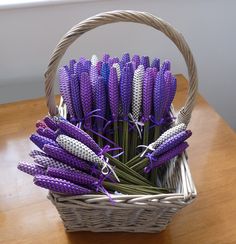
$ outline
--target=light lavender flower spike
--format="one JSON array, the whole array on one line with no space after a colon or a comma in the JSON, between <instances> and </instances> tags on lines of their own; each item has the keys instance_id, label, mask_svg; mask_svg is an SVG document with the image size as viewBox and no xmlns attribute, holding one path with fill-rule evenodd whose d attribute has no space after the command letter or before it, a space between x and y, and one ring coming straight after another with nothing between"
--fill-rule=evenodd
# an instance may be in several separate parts
<instances>
[{"instance_id":1,"label":"light lavender flower spike","mask_svg":"<svg viewBox=\"0 0 236 244\"><path fill-rule=\"evenodd\" d=\"M81 74L80 89L80 93L82 106L84 117L88 116L89 114L92 110L92 88L88 73L84 72ZM85 121L85 126L88 128L92 127L91 126L91 118L86 118Z\"/></svg>"},{"instance_id":2,"label":"light lavender flower spike","mask_svg":"<svg viewBox=\"0 0 236 244\"><path fill-rule=\"evenodd\" d=\"M182 143L175 147L163 154L156 160L150 164L146 167L144 168L144 172L147 173L148 173L154 168L159 167L165 163L166 163L173 158L179 155L189 146L187 142L182 142Z\"/></svg>"},{"instance_id":3,"label":"light lavender flower spike","mask_svg":"<svg viewBox=\"0 0 236 244\"><path fill-rule=\"evenodd\" d=\"M90 72L90 79L92 87L93 96L93 100L95 100L95 83L98 77L98 69L96 65L91 65Z\"/></svg>"},{"instance_id":4,"label":"light lavender flower spike","mask_svg":"<svg viewBox=\"0 0 236 244\"><path fill-rule=\"evenodd\" d=\"M115 65L114 63L112 67L114 67L115 68L117 73L118 83L119 84L121 76L121 72L119 63L115 63Z\"/></svg>"},{"instance_id":5,"label":"light lavender flower spike","mask_svg":"<svg viewBox=\"0 0 236 244\"><path fill-rule=\"evenodd\" d=\"M69 74L64 67L63 67L59 69L59 80L60 92L67 106L70 116L75 117L75 114L72 103L70 87L69 78Z\"/></svg>"},{"instance_id":6,"label":"light lavender flower spike","mask_svg":"<svg viewBox=\"0 0 236 244\"><path fill-rule=\"evenodd\" d=\"M121 63L122 62L125 64L129 62L130 62L130 54L128 53L124 53L121 59Z\"/></svg>"},{"instance_id":7,"label":"light lavender flower spike","mask_svg":"<svg viewBox=\"0 0 236 244\"><path fill-rule=\"evenodd\" d=\"M37 150L32 150L29 154L30 157L35 158L38 156L47 156L44 152Z\"/></svg>"},{"instance_id":8,"label":"light lavender flower spike","mask_svg":"<svg viewBox=\"0 0 236 244\"><path fill-rule=\"evenodd\" d=\"M34 177L34 181L33 179L35 185L45 188L58 193L61 193L69 195L81 195L88 194L92 193L92 191L86 188L79 186L68 181L52 177L38 175Z\"/></svg>"},{"instance_id":9,"label":"light lavender flower spike","mask_svg":"<svg viewBox=\"0 0 236 244\"><path fill-rule=\"evenodd\" d=\"M86 59L85 57L80 57L79 59L79 63L80 61L83 65L85 63Z\"/></svg>"},{"instance_id":10,"label":"light lavender flower spike","mask_svg":"<svg viewBox=\"0 0 236 244\"><path fill-rule=\"evenodd\" d=\"M57 136L55 132L49 128L45 128L45 129L41 127L40 127L38 128L37 128L36 132L40 135L50 139L54 141L55 141Z\"/></svg>"},{"instance_id":11,"label":"light lavender flower spike","mask_svg":"<svg viewBox=\"0 0 236 244\"><path fill-rule=\"evenodd\" d=\"M17 167L19 170L33 176L36 175L42 175L46 174L46 170L41 167L37 165L27 163L23 162L20 162Z\"/></svg>"},{"instance_id":12,"label":"light lavender flower spike","mask_svg":"<svg viewBox=\"0 0 236 244\"><path fill-rule=\"evenodd\" d=\"M97 155L88 147L82 143L74 139L64 135L59 135L57 139L57 141L61 147L62 147L67 151L72 154L82 159L95 164L95 165L98 164L101 168L102 173L106 175L107 174L111 171L118 181L120 181L119 180L114 171L109 164L102 159Z\"/></svg>"},{"instance_id":13,"label":"light lavender flower spike","mask_svg":"<svg viewBox=\"0 0 236 244\"><path fill-rule=\"evenodd\" d=\"M139 68L135 70L134 75L132 87L132 114L134 118L135 121L139 121L140 116L141 112L142 98L142 90L144 74L144 67L145 66L141 65L138 67Z\"/></svg>"},{"instance_id":14,"label":"light lavender flower spike","mask_svg":"<svg viewBox=\"0 0 236 244\"><path fill-rule=\"evenodd\" d=\"M74 68L76 64L76 60L73 59L69 61L69 72L70 76L72 74L74 74Z\"/></svg>"},{"instance_id":15,"label":"light lavender flower spike","mask_svg":"<svg viewBox=\"0 0 236 244\"><path fill-rule=\"evenodd\" d=\"M98 61L98 57L94 54L93 56L92 54L91 60L91 64L94 66L96 66Z\"/></svg>"},{"instance_id":16,"label":"light lavender flower spike","mask_svg":"<svg viewBox=\"0 0 236 244\"><path fill-rule=\"evenodd\" d=\"M108 88L109 94L109 99L110 107L112 115L113 120L116 121L118 120L119 110L118 106L119 102L119 87L118 80L117 69L113 66L110 71L109 80Z\"/></svg>"}]
</instances>

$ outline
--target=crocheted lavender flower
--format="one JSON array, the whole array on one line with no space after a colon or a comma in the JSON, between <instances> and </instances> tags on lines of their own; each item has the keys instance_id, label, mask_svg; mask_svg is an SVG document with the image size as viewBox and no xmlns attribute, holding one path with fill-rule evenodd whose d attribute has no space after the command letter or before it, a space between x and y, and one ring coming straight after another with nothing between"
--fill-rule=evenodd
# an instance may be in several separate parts
<instances>
[{"instance_id":1,"label":"crocheted lavender flower","mask_svg":"<svg viewBox=\"0 0 236 244\"><path fill-rule=\"evenodd\" d=\"M108 87L109 95L109 99L110 107L113 119L115 122L118 118L119 112L118 106L119 102L119 86L118 82L117 69L113 66L110 71Z\"/></svg>"},{"instance_id":2,"label":"crocheted lavender flower","mask_svg":"<svg viewBox=\"0 0 236 244\"><path fill-rule=\"evenodd\" d=\"M122 62L125 64L129 62L130 62L130 54L128 53L124 53L121 59L121 63Z\"/></svg>"},{"instance_id":3,"label":"crocheted lavender flower","mask_svg":"<svg viewBox=\"0 0 236 244\"><path fill-rule=\"evenodd\" d=\"M157 68L153 67L152 70L153 79L156 80L157 74L158 73Z\"/></svg>"},{"instance_id":4,"label":"crocheted lavender flower","mask_svg":"<svg viewBox=\"0 0 236 244\"><path fill-rule=\"evenodd\" d=\"M88 73L84 72L81 74L80 89L81 101L82 105L83 113L85 117L92 111L92 88ZM85 126L89 128L91 127L91 118L87 118L85 121Z\"/></svg>"},{"instance_id":5,"label":"crocheted lavender flower","mask_svg":"<svg viewBox=\"0 0 236 244\"><path fill-rule=\"evenodd\" d=\"M43 149L47 154L55 159L68 165L74 168L81 170L85 172L90 172L91 170L91 166L87 163L73 155L72 155L62 148L52 146L47 144L48 145L45 145ZM58 136L61 137L62 135Z\"/></svg>"},{"instance_id":6,"label":"crocheted lavender flower","mask_svg":"<svg viewBox=\"0 0 236 244\"><path fill-rule=\"evenodd\" d=\"M121 77L121 72L119 63L115 63L115 65L114 63L112 67L116 68L117 75L118 81L118 85Z\"/></svg>"},{"instance_id":7,"label":"crocheted lavender flower","mask_svg":"<svg viewBox=\"0 0 236 244\"><path fill-rule=\"evenodd\" d=\"M35 185L45 188L58 193L61 193L69 195L79 195L90 194L92 191L83 187L79 186L68 181L56 178L55 178L48 176L38 175L34 177L34 181L33 179Z\"/></svg>"},{"instance_id":8,"label":"crocheted lavender flower","mask_svg":"<svg viewBox=\"0 0 236 244\"><path fill-rule=\"evenodd\" d=\"M60 120L58 124L59 128L63 131L65 132L65 134L73 138L78 140L89 147L92 150L97 154L99 154L101 151L101 149L95 141L85 132L81 129L68 122L65 120Z\"/></svg>"},{"instance_id":9,"label":"crocheted lavender flower","mask_svg":"<svg viewBox=\"0 0 236 244\"><path fill-rule=\"evenodd\" d=\"M163 72L159 72L157 75L157 77L154 83L154 93L153 97L154 105L154 111L155 121L159 123L163 116L163 107L165 106L166 90L165 84L164 73Z\"/></svg>"},{"instance_id":10,"label":"crocheted lavender flower","mask_svg":"<svg viewBox=\"0 0 236 244\"><path fill-rule=\"evenodd\" d=\"M132 59L132 63L133 63L134 70L137 69L140 64L140 56L135 54Z\"/></svg>"},{"instance_id":11,"label":"crocheted lavender flower","mask_svg":"<svg viewBox=\"0 0 236 244\"><path fill-rule=\"evenodd\" d=\"M73 59L69 61L69 72L70 76L72 74L74 74L74 68L76 64L76 60Z\"/></svg>"},{"instance_id":12,"label":"crocheted lavender flower","mask_svg":"<svg viewBox=\"0 0 236 244\"><path fill-rule=\"evenodd\" d=\"M56 160L55 159L48 156L47 155L45 156L36 155L34 159L35 164L37 164L45 168L46 170L49 167L60 168L65 169L69 169L75 171L76 169L66 164Z\"/></svg>"},{"instance_id":13,"label":"crocheted lavender flower","mask_svg":"<svg viewBox=\"0 0 236 244\"><path fill-rule=\"evenodd\" d=\"M71 89L72 103L73 107L76 117L77 118L73 118L77 121L81 121L83 116L82 108L81 104L80 95L80 84L78 80L76 79L76 75L72 74L70 77L70 85Z\"/></svg>"},{"instance_id":14,"label":"crocheted lavender flower","mask_svg":"<svg viewBox=\"0 0 236 244\"><path fill-rule=\"evenodd\" d=\"M99 76L96 82L95 83L95 103L96 109L99 109L99 111L97 111L97 115L102 116L100 117L105 117L106 113L106 103L107 101L106 96L106 92L105 83L103 77ZM99 117L95 118L96 123L98 132L102 132L103 131L103 127L104 121L102 118L97 118Z\"/></svg>"},{"instance_id":15,"label":"crocheted lavender flower","mask_svg":"<svg viewBox=\"0 0 236 244\"><path fill-rule=\"evenodd\" d=\"M101 75L101 71L103 62L102 61L98 61L96 67L97 65L98 75Z\"/></svg>"},{"instance_id":16,"label":"crocheted lavender flower","mask_svg":"<svg viewBox=\"0 0 236 244\"><path fill-rule=\"evenodd\" d=\"M96 55L92 55L91 59L91 63L93 66L97 66L96 65L98 61L98 57Z\"/></svg>"},{"instance_id":17,"label":"crocheted lavender flower","mask_svg":"<svg viewBox=\"0 0 236 244\"><path fill-rule=\"evenodd\" d=\"M74 74L75 74L78 81L82 80L81 79L81 75L83 72L87 72L87 69L85 67L83 62L79 61L79 62L75 64L74 69L75 69Z\"/></svg>"},{"instance_id":18,"label":"crocheted lavender flower","mask_svg":"<svg viewBox=\"0 0 236 244\"><path fill-rule=\"evenodd\" d=\"M128 119L128 115L131 103L132 97L132 82L130 79L130 69L126 67L124 67L124 68L122 71L120 83L120 93L122 108L122 112L125 120Z\"/></svg>"},{"instance_id":19,"label":"crocheted lavender flower","mask_svg":"<svg viewBox=\"0 0 236 244\"><path fill-rule=\"evenodd\" d=\"M49 128L45 128L45 129L41 127L40 127L38 128L37 128L36 132L41 136L48 138L54 141L56 140L57 135L54 131Z\"/></svg>"},{"instance_id":20,"label":"crocheted lavender flower","mask_svg":"<svg viewBox=\"0 0 236 244\"><path fill-rule=\"evenodd\" d=\"M156 68L158 73L160 69L160 59L156 58L152 61L151 66L152 68Z\"/></svg>"},{"instance_id":21,"label":"crocheted lavender flower","mask_svg":"<svg viewBox=\"0 0 236 244\"><path fill-rule=\"evenodd\" d=\"M110 55L108 54L104 54L102 60L104 63L108 63L108 61L110 57Z\"/></svg>"},{"instance_id":22,"label":"crocheted lavender flower","mask_svg":"<svg viewBox=\"0 0 236 244\"><path fill-rule=\"evenodd\" d=\"M140 65L141 63L143 65L145 70L146 70L146 68L150 67L150 63L149 58L148 56L142 56L140 61Z\"/></svg>"},{"instance_id":23,"label":"crocheted lavender flower","mask_svg":"<svg viewBox=\"0 0 236 244\"><path fill-rule=\"evenodd\" d=\"M47 115L44 119L44 123L51 129L54 131L56 131L58 128L57 124L53 118L48 116Z\"/></svg>"},{"instance_id":24,"label":"crocheted lavender flower","mask_svg":"<svg viewBox=\"0 0 236 244\"><path fill-rule=\"evenodd\" d=\"M36 175L44 175L46 173L45 169L44 169L41 167L37 165L27 163L23 162L20 162L17 167L21 171L33 176Z\"/></svg>"},{"instance_id":25,"label":"crocheted lavender flower","mask_svg":"<svg viewBox=\"0 0 236 244\"><path fill-rule=\"evenodd\" d=\"M144 123L148 121L151 114L152 107L153 95L153 91L154 81L152 73L152 69L151 68L147 68L145 72L145 74L143 84L143 115L142 119Z\"/></svg>"},{"instance_id":26,"label":"crocheted lavender flower","mask_svg":"<svg viewBox=\"0 0 236 244\"><path fill-rule=\"evenodd\" d=\"M84 68L86 71L85 72L89 73L90 72L91 62L90 60L86 60L84 63Z\"/></svg>"},{"instance_id":27,"label":"crocheted lavender flower","mask_svg":"<svg viewBox=\"0 0 236 244\"><path fill-rule=\"evenodd\" d=\"M102 65L101 74L102 78L103 77L106 88L108 85L109 75L110 71L108 63L103 63Z\"/></svg>"},{"instance_id":28,"label":"crocheted lavender flower","mask_svg":"<svg viewBox=\"0 0 236 244\"><path fill-rule=\"evenodd\" d=\"M30 136L30 140L37 146L41 149L43 148L45 144L48 144L53 145L57 147L58 146L56 142L50 139L43 136L37 135L38 134L33 134Z\"/></svg>"},{"instance_id":29,"label":"crocheted lavender flower","mask_svg":"<svg viewBox=\"0 0 236 244\"><path fill-rule=\"evenodd\" d=\"M171 128L166 131L154 142L149 145L150 148L155 149L161 144L165 141L172 137L173 136L181 132L182 131L186 130L186 128L187 128L185 124L182 123L178 125Z\"/></svg>"},{"instance_id":30,"label":"crocheted lavender flower","mask_svg":"<svg viewBox=\"0 0 236 244\"><path fill-rule=\"evenodd\" d=\"M60 92L67 106L69 113L72 117L75 117L75 113L73 108L72 101L70 86L69 79L69 74L64 67L63 67L59 69L59 82Z\"/></svg>"},{"instance_id":31,"label":"crocheted lavender flower","mask_svg":"<svg viewBox=\"0 0 236 244\"><path fill-rule=\"evenodd\" d=\"M130 75L129 79L131 80L131 83L133 81L134 71L133 65L132 62L127 62L129 63L126 63L125 67L129 69L129 77Z\"/></svg>"},{"instance_id":32,"label":"crocheted lavender flower","mask_svg":"<svg viewBox=\"0 0 236 244\"><path fill-rule=\"evenodd\" d=\"M160 71L164 72L163 73L168 70L169 72L171 68L171 62L169 60L165 60L162 65L160 69Z\"/></svg>"},{"instance_id":33,"label":"crocheted lavender flower","mask_svg":"<svg viewBox=\"0 0 236 244\"><path fill-rule=\"evenodd\" d=\"M147 173L148 173L154 168L159 167L165 163L169 162L168 161L182 153L185 149L189 146L187 142L182 142L182 143L163 154L156 160L150 164L146 167L144 168L144 172Z\"/></svg>"},{"instance_id":34,"label":"crocheted lavender flower","mask_svg":"<svg viewBox=\"0 0 236 244\"><path fill-rule=\"evenodd\" d=\"M166 107L166 111L167 113L170 109L172 103L174 99L176 93L177 83L176 79L173 75L171 78L171 80L170 89L168 98Z\"/></svg>"},{"instance_id":35,"label":"crocheted lavender flower","mask_svg":"<svg viewBox=\"0 0 236 244\"><path fill-rule=\"evenodd\" d=\"M79 63L80 61L83 65L85 63L86 59L85 57L80 57L79 59Z\"/></svg>"},{"instance_id":36,"label":"crocheted lavender flower","mask_svg":"<svg viewBox=\"0 0 236 244\"><path fill-rule=\"evenodd\" d=\"M42 121L38 120L36 123L36 128L43 127L41 128L46 128L47 126L44 121Z\"/></svg>"},{"instance_id":37,"label":"crocheted lavender flower","mask_svg":"<svg viewBox=\"0 0 236 244\"><path fill-rule=\"evenodd\" d=\"M189 138L192 134L193 133L189 130L185 131L183 131L171 137L165 141L158 147L152 152L152 156L157 156L162 154L166 152L183 142Z\"/></svg>"},{"instance_id":38,"label":"crocheted lavender flower","mask_svg":"<svg viewBox=\"0 0 236 244\"><path fill-rule=\"evenodd\" d=\"M98 70L97 66L93 65L91 65L90 72L90 79L92 87L93 97L94 100L95 98L95 83L98 77Z\"/></svg>"},{"instance_id":39,"label":"crocheted lavender flower","mask_svg":"<svg viewBox=\"0 0 236 244\"><path fill-rule=\"evenodd\" d=\"M114 63L119 63L119 58L117 57L113 57L115 58L109 58L108 63L110 69L112 67Z\"/></svg>"},{"instance_id":40,"label":"crocheted lavender flower","mask_svg":"<svg viewBox=\"0 0 236 244\"><path fill-rule=\"evenodd\" d=\"M90 188L94 189L94 186L97 181L98 183L98 179L92 176L82 172L69 170L70 169L64 169L49 167L47 170L47 175L58 178L62 179L67 180L78 185L82 185L88 187L86 188Z\"/></svg>"},{"instance_id":41,"label":"crocheted lavender flower","mask_svg":"<svg viewBox=\"0 0 236 244\"><path fill-rule=\"evenodd\" d=\"M29 154L29 156L32 156L30 157L35 158L37 156L45 156L47 155L43 152L38 150L32 150Z\"/></svg>"},{"instance_id":42,"label":"crocheted lavender flower","mask_svg":"<svg viewBox=\"0 0 236 244\"><path fill-rule=\"evenodd\" d=\"M144 74L144 69L143 65L141 65L138 67L139 68L135 70L134 75L132 87L132 114L134 118L135 121L138 121L140 116L141 111L142 99L142 89Z\"/></svg>"}]
</instances>

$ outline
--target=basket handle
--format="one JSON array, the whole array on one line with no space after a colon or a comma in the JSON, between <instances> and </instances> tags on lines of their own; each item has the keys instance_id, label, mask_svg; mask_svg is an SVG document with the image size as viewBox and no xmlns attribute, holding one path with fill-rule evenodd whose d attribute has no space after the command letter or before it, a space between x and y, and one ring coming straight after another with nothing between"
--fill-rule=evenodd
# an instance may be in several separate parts
<instances>
[{"instance_id":1,"label":"basket handle","mask_svg":"<svg viewBox=\"0 0 236 244\"><path fill-rule=\"evenodd\" d=\"M133 22L147 25L152 27L160 31L166 35L177 47L182 54L185 60L188 69L189 83L188 95L184 106L179 112L177 116L177 124L182 123L188 125L194 105L198 87L198 82L196 65L193 56L189 47L182 34L165 21L149 13L136 11L126 10L118 10L116 11L106 12L98 14L83 21L74 26L71 30L64 35L57 45L52 54L49 63L47 70L45 73L45 90L47 102L47 106L49 110L49 114L53 116L58 114L58 110L55 102L54 91L54 82L57 70L59 63L67 49L75 40L88 31L100 26L111 23L120 22Z\"/></svg>"}]
</instances>

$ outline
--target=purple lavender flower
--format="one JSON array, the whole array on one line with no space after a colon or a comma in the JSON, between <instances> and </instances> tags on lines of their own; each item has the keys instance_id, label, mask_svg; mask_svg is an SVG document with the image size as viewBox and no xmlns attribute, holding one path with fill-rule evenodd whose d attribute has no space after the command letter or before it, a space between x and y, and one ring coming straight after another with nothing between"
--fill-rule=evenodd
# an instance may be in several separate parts
<instances>
[{"instance_id":1,"label":"purple lavender flower","mask_svg":"<svg viewBox=\"0 0 236 244\"><path fill-rule=\"evenodd\" d=\"M47 144L53 145L57 147L59 145L56 142L50 139L43 136L37 135L38 134L33 134L30 136L30 140L37 146L41 149L43 149L44 145Z\"/></svg>"},{"instance_id":2,"label":"purple lavender flower","mask_svg":"<svg viewBox=\"0 0 236 244\"><path fill-rule=\"evenodd\" d=\"M47 126L44 121L42 121L38 120L36 123L36 128L43 127L41 128L46 128Z\"/></svg>"},{"instance_id":3,"label":"purple lavender flower","mask_svg":"<svg viewBox=\"0 0 236 244\"><path fill-rule=\"evenodd\" d=\"M158 73L160 69L160 59L156 58L152 61L151 66L152 68L156 68Z\"/></svg>"},{"instance_id":4,"label":"purple lavender flower","mask_svg":"<svg viewBox=\"0 0 236 244\"><path fill-rule=\"evenodd\" d=\"M81 101L82 105L83 113L85 117L89 115L89 114L92 110L92 88L88 73L84 72L81 74L80 89ZM91 118L86 118L85 122L85 126L88 128L92 127L91 126Z\"/></svg>"},{"instance_id":5,"label":"purple lavender flower","mask_svg":"<svg viewBox=\"0 0 236 244\"><path fill-rule=\"evenodd\" d=\"M108 61L110 57L110 55L108 54L104 54L102 60L104 63L108 63Z\"/></svg>"},{"instance_id":6,"label":"purple lavender flower","mask_svg":"<svg viewBox=\"0 0 236 244\"><path fill-rule=\"evenodd\" d=\"M90 72L90 79L92 87L93 95L95 95L95 81L97 80L98 76L98 70L97 66L93 65L91 65Z\"/></svg>"},{"instance_id":7,"label":"purple lavender flower","mask_svg":"<svg viewBox=\"0 0 236 244\"><path fill-rule=\"evenodd\" d=\"M45 153L46 153L53 158L70 166L77 169L81 170L85 172L90 172L91 170L91 166L86 162L73 155L69 153L65 150L61 148L53 146L53 145L46 144L43 149Z\"/></svg>"},{"instance_id":8,"label":"purple lavender flower","mask_svg":"<svg viewBox=\"0 0 236 244\"><path fill-rule=\"evenodd\" d=\"M65 120L60 120L62 121L59 121L58 125L61 130L65 132L65 134L73 138L78 140L87 146L97 154L99 154L101 151L101 149L95 141L85 132L81 129L73 125Z\"/></svg>"},{"instance_id":9,"label":"purple lavender flower","mask_svg":"<svg viewBox=\"0 0 236 244\"><path fill-rule=\"evenodd\" d=\"M171 78L171 80L170 89L168 99L166 106L166 114L170 109L171 105L174 99L176 93L177 83L176 79L173 75Z\"/></svg>"},{"instance_id":10,"label":"purple lavender flower","mask_svg":"<svg viewBox=\"0 0 236 244\"><path fill-rule=\"evenodd\" d=\"M85 63L86 59L85 57L80 57L79 59L79 63L80 61L83 65Z\"/></svg>"},{"instance_id":11,"label":"purple lavender flower","mask_svg":"<svg viewBox=\"0 0 236 244\"><path fill-rule=\"evenodd\" d=\"M152 69L152 72L154 80L156 80L157 74L158 73L157 68L154 67L150 69Z\"/></svg>"},{"instance_id":12,"label":"purple lavender flower","mask_svg":"<svg viewBox=\"0 0 236 244\"><path fill-rule=\"evenodd\" d=\"M38 128L37 128L36 132L40 135L50 139L54 141L55 141L57 136L55 132L49 128L45 128L45 129L41 127L40 127Z\"/></svg>"},{"instance_id":13,"label":"purple lavender flower","mask_svg":"<svg viewBox=\"0 0 236 244\"><path fill-rule=\"evenodd\" d=\"M129 112L132 99L132 94L131 96L132 90L132 82L130 74L130 70L128 67L124 67L122 71L120 85L120 94L122 106L122 110L123 114L125 120L128 119L128 114Z\"/></svg>"},{"instance_id":14,"label":"purple lavender flower","mask_svg":"<svg viewBox=\"0 0 236 244\"><path fill-rule=\"evenodd\" d=\"M84 65L84 62L83 64L80 60L79 62L75 64L74 69L75 69L74 74L75 74L78 81L82 80L81 79L81 75L83 72L87 72L87 70Z\"/></svg>"},{"instance_id":15,"label":"purple lavender flower","mask_svg":"<svg viewBox=\"0 0 236 244\"><path fill-rule=\"evenodd\" d=\"M122 62L126 64L126 63L130 62L130 54L128 53L124 53L121 59Z\"/></svg>"},{"instance_id":16,"label":"purple lavender flower","mask_svg":"<svg viewBox=\"0 0 236 244\"><path fill-rule=\"evenodd\" d=\"M109 58L108 63L110 69L112 67L114 63L119 63L119 58L117 57L113 57L115 58Z\"/></svg>"},{"instance_id":17,"label":"purple lavender flower","mask_svg":"<svg viewBox=\"0 0 236 244\"><path fill-rule=\"evenodd\" d=\"M59 80L60 92L67 106L70 116L75 117L75 111L74 113L71 97L71 93L69 79L69 74L64 67L63 67L59 69Z\"/></svg>"},{"instance_id":18,"label":"purple lavender flower","mask_svg":"<svg viewBox=\"0 0 236 244\"><path fill-rule=\"evenodd\" d=\"M101 74L102 78L103 77L105 85L106 85L107 88L108 84L109 76L110 71L108 63L103 63L102 65Z\"/></svg>"},{"instance_id":19,"label":"purple lavender flower","mask_svg":"<svg viewBox=\"0 0 236 244\"><path fill-rule=\"evenodd\" d=\"M69 61L69 72L70 76L72 74L74 74L74 68L76 64L76 61L73 59Z\"/></svg>"},{"instance_id":20,"label":"purple lavender flower","mask_svg":"<svg viewBox=\"0 0 236 244\"><path fill-rule=\"evenodd\" d=\"M131 81L132 83L134 75L134 70L132 62L127 62L129 63L126 63L125 67L129 69L130 71L129 72L130 78L129 78Z\"/></svg>"},{"instance_id":21,"label":"purple lavender flower","mask_svg":"<svg viewBox=\"0 0 236 244\"><path fill-rule=\"evenodd\" d=\"M165 100L166 96L166 92L165 81L163 72L159 71L161 72L158 72L156 79L154 83L154 93L153 97L154 101L154 113L156 122L158 122L162 119L163 115L163 107Z\"/></svg>"},{"instance_id":22,"label":"purple lavender flower","mask_svg":"<svg viewBox=\"0 0 236 244\"><path fill-rule=\"evenodd\" d=\"M85 72L89 73L90 72L91 62L90 60L86 60L84 63L84 68L86 71Z\"/></svg>"},{"instance_id":23,"label":"purple lavender flower","mask_svg":"<svg viewBox=\"0 0 236 244\"><path fill-rule=\"evenodd\" d=\"M33 159L34 158L37 156L46 156L46 154L45 153L38 150L33 150L29 153L29 157L30 155Z\"/></svg>"},{"instance_id":24,"label":"purple lavender flower","mask_svg":"<svg viewBox=\"0 0 236 244\"><path fill-rule=\"evenodd\" d=\"M144 123L148 121L151 114L152 107L153 95L153 91L154 81L153 77L152 70L151 68L147 68L145 72L143 84L143 115L142 119Z\"/></svg>"},{"instance_id":25,"label":"purple lavender flower","mask_svg":"<svg viewBox=\"0 0 236 244\"><path fill-rule=\"evenodd\" d=\"M169 60L165 60L162 65L160 69L163 73L168 70L169 72L171 68L171 62Z\"/></svg>"},{"instance_id":26,"label":"purple lavender flower","mask_svg":"<svg viewBox=\"0 0 236 244\"><path fill-rule=\"evenodd\" d=\"M119 86L117 72L115 67L111 67L109 78L108 90L109 92L109 99L110 107L112 115L114 121L117 121L119 113Z\"/></svg>"},{"instance_id":27,"label":"purple lavender flower","mask_svg":"<svg viewBox=\"0 0 236 244\"><path fill-rule=\"evenodd\" d=\"M141 63L143 65L145 70L146 70L146 68L150 67L150 63L149 58L148 56L142 56L140 61L140 65Z\"/></svg>"},{"instance_id":28,"label":"purple lavender flower","mask_svg":"<svg viewBox=\"0 0 236 244\"><path fill-rule=\"evenodd\" d=\"M23 162L20 162L17 167L21 171L33 176L36 175L44 175L46 173L45 169L44 169L41 167L37 165L27 163Z\"/></svg>"},{"instance_id":29,"label":"purple lavender flower","mask_svg":"<svg viewBox=\"0 0 236 244\"><path fill-rule=\"evenodd\" d=\"M62 179L67 180L78 185L82 185L87 187L90 188L94 189L94 186L97 181L98 183L98 179L92 176L82 172L78 171L73 171L68 169L64 169L58 168L49 167L47 170L47 175L58 178Z\"/></svg>"},{"instance_id":30,"label":"purple lavender flower","mask_svg":"<svg viewBox=\"0 0 236 244\"><path fill-rule=\"evenodd\" d=\"M44 123L51 129L54 131L56 131L58 128L57 124L53 118L48 116L47 115L44 119Z\"/></svg>"},{"instance_id":31,"label":"purple lavender flower","mask_svg":"<svg viewBox=\"0 0 236 244\"><path fill-rule=\"evenodd\" d=\"M102 61L98 61L96 67L97 65L98 75L101 75L101 71L103 62Z\"/></svg>"},{"instance_id":32,"label":"purple lavender flower","mask_svg":"<svg viewBox=\"0 0 236 244\"><path fill-rule=\"evenodd\" d=\"M180 144L163 154L159 157L153 162L146 167L144 168L144 172L147 173L148 173L154 168L159 167L165 163L166 163L173 158L180 154L189 146L187 142L183 142Z\"/></svg>"},{"instance_id":33,"label":"purple lavender flower","mask_svg":"<svg viewBox=\"0 0 236 244\"><path fill-rule=\"evenodd\" d=\"M92 191L83 187L77 185L65 180L60 179L47 176L39 175L38 175L34 177L34 184L36 184L36 185L50 190L59 193L61 193L69 195L81 195L88 194L92 193Z\"/></svg>"},{"instance_id":34,"label":"purple lavender flower","mask_svg":"<svg viewBox=\"0 0 236 244\"><path fill-rule=\"evenodd\" d=\"M157 156L162 154L172 149L189 138L192 134L193 133L189 130L185 131L183 131L173 136L165 141L156 149L152 152L152 156Z\"/></svg>"},{"instance_id":35,"label":"purple lavender flower","mask_svg":"<svg viewBox=\"0 0 236 244\"><path fill-rule=\"evenodd\" d=\"M106 104L107 106L105 83L103 79L100 75L95 83L95 101L96 109L99 109L99 111L97 111L97 115L102 116L100 117L105 117L106 113ZM97 118L99 117L95 118L96 123L98 132L102 132L103 131L103 127L104 121L102 118Z\"/></svg>"},{"instance_id":36,"label":"purple lavender flower","mask_svg":"<svg viewBox=\"0 0 236 244\"><path fill-rule=\"evenodd\" d=\"M137 69L140 64L140 56L135 54L132 59L132 63L133 63L134 70Z\"/></svg>"},{"instance_id":37,"label":"purple lavender flower","mask_svg":"<svg viewBox=\"0 0 236 244\"><path fill-rule=\"evenodd\" d=\"M80 82L76 79L76 75L74 74L73 73L70 77L70 85L71 89L72 103L73 107L76 117L77 118L73 118L77 121L81 121L83 116L82 108L81 104L80 95Z\"/></svg>"}]
</instances>

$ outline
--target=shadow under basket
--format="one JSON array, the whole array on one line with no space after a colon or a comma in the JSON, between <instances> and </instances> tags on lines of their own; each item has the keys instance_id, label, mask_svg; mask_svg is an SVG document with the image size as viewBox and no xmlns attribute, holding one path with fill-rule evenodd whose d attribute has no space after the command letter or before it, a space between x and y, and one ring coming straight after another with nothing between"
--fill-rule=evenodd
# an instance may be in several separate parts
<instances>
[{"instance_id":1,"label":"shadow under basket","mask_svg":"<svg viewBox=\"0 0 236 244\"><path fill-rule=\"evenodd\" d=\"M153 195L131 195L111 194L112 201L107 195L100 194L75 196L66 196L57 194L50 191L48 197L57 209L63 221L66 231L70 232L79 231L106 232L143 232L156 233L165 229L173 216L177 211L191 203L197 194L190 172L187 161L187 155L185 151L179 156L173 159L168 163L160 168L157 180L158 185L172 190L172 193ZM92 17L76 25L61 39L53 53L50 60L47 72L45 74L45 88L49 113L53 116L59 114L66 116L66 109L61 106L57 108L55 103L53 91L53 83L58 65L66 50L77 38L86 32L99 26L115 22L134 22L148 25L160 31L173 41L182 54L186 62L189 75L189 87L187 100L184 106L177 114L175 124L185 123L187 126L190 120L197 92L197 75L196 66L193 57L189 48L181 33L180 33L170 25L161 19L148 13L135 11L120 10L110 12L102 13Z\"/></svg>"}]
</instances>

